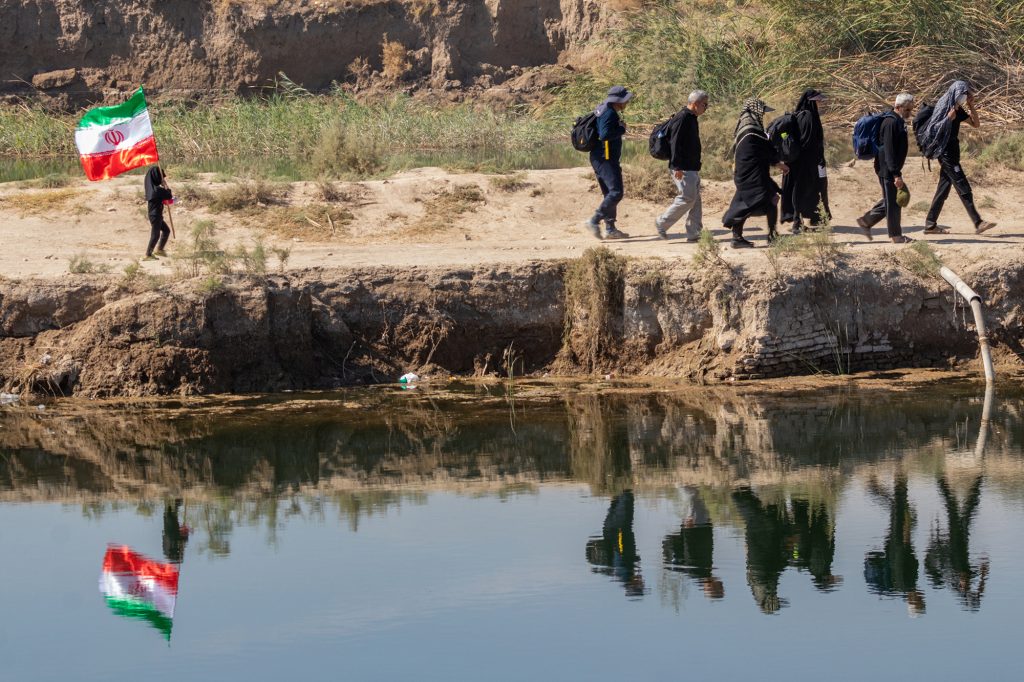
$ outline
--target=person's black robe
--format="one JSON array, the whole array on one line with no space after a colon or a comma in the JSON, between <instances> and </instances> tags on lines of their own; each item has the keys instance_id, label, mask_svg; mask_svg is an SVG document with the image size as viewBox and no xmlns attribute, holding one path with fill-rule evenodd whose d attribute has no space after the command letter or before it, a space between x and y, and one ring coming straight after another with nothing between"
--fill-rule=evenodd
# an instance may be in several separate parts
<instances>
[{"instance_id":1,"label":"person's black robe","mask_svg":"<svg viewBox=\"0 0 1024 682\"><path fill-rule=\"evenodd\" d=\"M757 134L746 134L737 145L735 155L734 182L737 190L723 219L723 225L730 227L737 225L750 216L764 214L766 203L773 201L775 195L782 191L770 175L770 167L779 162L779 154L767 137Z\"/></svg>"},{"instance_id":2,"label":"person's black robe","mask_svg":"<svg viewBox=\"0 0 1024 682\"><path fill-rule=\"evenodd\" d=\"M819 204L823 199L822 192L824 179L820 178L818 168L824 164L824 134L822 126L810 110L805 109L796 113L801 152L799 157L790 164L790 172L784 177L782 187L781 222L793 221L797 214L814 224L818 222L818 212Z\"/></svg>"}]
</instances>

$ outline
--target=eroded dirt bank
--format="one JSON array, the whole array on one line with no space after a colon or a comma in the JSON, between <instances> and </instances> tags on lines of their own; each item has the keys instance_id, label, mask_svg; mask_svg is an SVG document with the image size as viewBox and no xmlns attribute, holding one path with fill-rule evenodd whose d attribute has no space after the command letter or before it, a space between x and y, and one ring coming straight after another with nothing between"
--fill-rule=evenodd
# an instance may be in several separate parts
<instances>
[{"instance_id":1,"label":"eroded dirt bank","mask_svg":"<svg viewBox=\"0 0 1024 682\"><path fill-rule=\"evenodd\" d=\"M126 2L11 0L0 5L0 63L4 72L0 92L24 93L36 90L77 101L131 89L142 83L156 93L195 95L240 91L269 84L282 73L303 87L318 90L339 82L367 80L377 71L392 87L404 81L447 90L472 84L484 90L522 77L524 68L557 64L594 35L607 11L595 0L449 0L438 2L415 0L374 0L302 2L287 0L167 0L157 3L130 0ZM382 47L386 41L395 45L387 65Z\"/></svg>"},{"instance_id":2,"label":"eroded dirt bank","mask_svg":"<svg viewBox=\"0 0 1024 682\"><path fill-rule=\"evenodd\" d=\"M815 373L942 365L974 359L978 344L969 313L956 308L951 289L940 280L913 275L894 258L845 258L828 270L807 269L780 277L769 270L720 265L697 268L689 262L622 258L603 251L580 259L504 266L311 270L264 278L234 277L220 291L202 292L198 281L181 281L153 290L130 290L117 278L86 277L75 283L34 280L0 283L0 383L7 391L90 397L275 391L393 381L404 372L476 374L539 373L667 376L709 382ZM1008 255L960 267L961 276L985 298L987 321L997 356L1014 365L1021 351L1020 304L1024 290L1024 259Z\"/></svg>"}]
</instances>

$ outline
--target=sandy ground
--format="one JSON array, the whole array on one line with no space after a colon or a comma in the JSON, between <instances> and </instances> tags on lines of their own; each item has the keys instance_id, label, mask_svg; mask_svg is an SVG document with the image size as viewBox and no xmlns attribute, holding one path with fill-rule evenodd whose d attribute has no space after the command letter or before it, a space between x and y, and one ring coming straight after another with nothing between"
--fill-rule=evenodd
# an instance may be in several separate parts
<instances>
[{"instance_id":1,"label":"sandy ground","mask_svg":"<svg viewBox=\"0 0 1024 682\"><path fill-rule=\"evenodd\" d=\"M178 239L169 246L172 255L186 244L190 226L200 219L213 219L222 245L250 244L261 233L269 245L291 248L287 268L387 265L460 266L575 257L598 242L581 227L601 199L591 174L584 168L524 172L519 185L511 191L497 187L495 176L453 173L431 167L400 173L386 180L335 184L348 197L325 207L314 183L291 183L284 207L258 207L246 213L211 213L203 201L179 201L173 209ZM0 276L19 278L32 276L70 277L69 260L78 255L116 274L144 254L149 232L140 176L123 176L110 182L92 183L82 180L62 189L29 189L22 183L0 183ZM938 176L923 169L918 159L909 160L906 177L914 195L904 215L904 233L916 239L927 239L944 258L953 254L970 258L1024 245L1024 212L1018 200L1024 190L1024 174L996 170L982 174L976 164L965 163L983 217L998 222L998 227L982 236L976 235L955 192L947 202L941 222L952 230L948 235L925 236L920 231ZM879 189L869 162L830 171L835 236L855 253L881 253L905 248L888 242L883 224L874 228L875 240L867 242L854 220L878 199ZM618 225L633 237L604 244L620 254L639 257L691 258L697 247L684 241L681 224L672 230L668 241L658 239L652 223L668 202L650 202L631 195L628 183ZM719 222L733 191L731 182L704 182L704 224L723 242L729 237ZM438 194L466 185L478 187L484 201L468 203L466 212L455 214L439 206ZM764 261L763 249L733 251L724 243L723 255L734 263ZM327 208L347 209L353 216L348 225L336 225L333 234L322 212ZM170 274L175 269L172 257L141 264L150 274ZM217 193L229 185L204 174L187 182ZM748 234L760 248L766 235L763 218L750 220ZM282 217L285 211L309 217L289 225ZM172 179L172 188L186 184Z\"/></svg>"}]
</instances>

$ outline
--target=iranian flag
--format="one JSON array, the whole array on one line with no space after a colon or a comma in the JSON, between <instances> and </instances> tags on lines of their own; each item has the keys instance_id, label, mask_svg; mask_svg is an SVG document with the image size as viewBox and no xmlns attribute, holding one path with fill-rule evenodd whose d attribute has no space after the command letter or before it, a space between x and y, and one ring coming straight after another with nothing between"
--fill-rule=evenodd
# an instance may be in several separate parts
<instances>
[{"instance_id":1,"label":"iranian flag","mask_svg":"<svg viewBox=\"0 0 1024 682\"><path fill-rule=\"evenodd\" d=\"M112 178L129 170L157 163L159 155L143 90L141 86L126 103L114 106L96 108L88 111L80 121L75 131L75 138L82 165L88 178L94 181Z\"/></svg>"},{"instance_id":2,"label":"iranian flag","mask_svg":"<svg viewBox=\"0 0 1024 682\"><path fill-rule=\"evenodd\" d=\"M132 619L145 621L158 630L169 640L178 590L179 570L177 566L152 560L126 546L109 545L105 555L99 585L109 607L117 614Z\"/></svg>"}]
</instances>

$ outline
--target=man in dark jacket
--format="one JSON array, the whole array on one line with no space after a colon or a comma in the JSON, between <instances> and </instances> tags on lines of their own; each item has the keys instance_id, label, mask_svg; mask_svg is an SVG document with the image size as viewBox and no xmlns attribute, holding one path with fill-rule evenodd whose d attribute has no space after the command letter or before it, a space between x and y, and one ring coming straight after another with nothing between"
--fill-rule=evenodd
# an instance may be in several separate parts
<instances>
[{"instance_id":1,"label":"man in dark jacket","mask_svg":"<svg viewBox=\"0 0 1024 682\"><path fill-rule=\"evenodd\" d=\"M960 161L961 153L959 141L960 124L965 121L974 128L980 127L980 118L974 106L974 96L961 80L951 86L949 97L954 98L947 117L950 126L948 142L937 158L940 165L940 175L936 192L926 219L924 232L928 234L943 234L949 231L938 226L939 215L950 192L951 188L955 188L965 208L975 227L975 232L979 234L995 227L995 223L983 220L974 204L972 188L962 168ZM952 92L953 87L960 85L960 91Z\"/></svg>"},{"instance_id":2,"label":"man in dark jacket","mask_svg":"<svg viewBox=\"0 0 1024 682\"><path fill-rule=\"evenodd\" d=\"M663 239L667 238L667 231L685 214L689 213L686 224L686 239L690 242L696 242L702 229L702 203L700 193L700 177L702 149L699 132L698 117L707 111L709 103L709 95L700 89L690 93L687 106L676 116L672 124L670 139L671 154L668 164L671 177L677 189L677 196L665 212L655 222L657 234Z\"/></svg>"},{"instance_id":3,"label":"man in dark jacket","mask_svg":"<svg viewBox=\"0 0 1024 682\"><path fill-rule=\"evenodd\" d=\"M597 118L598 143L590 153L590 160L604 198L594 215L584 225L597 239L601 239L600 222L605 221L607 239L622 239L630 236L616 229L617 207L624 194L621 163L622 141L626 129L620 118L619 114L634 97L624 86L613 86L604 101L595 111Z\"/></svg>"},{"instance_id":4,"label":"man in dark jacket","mask_svg":"<svg viewBox=\"0 0 1024 682\"><path fill-rule=\"evenodd\" d=\"M908 143L906 121L912 114L915 104L913 94L902 93L897 96L893 111L886 114L879 128L879 143L874 165L882 190L882 199L863 216L857 219L857 225L862 229L869 240L871 239L871 227L886 218L888 234L893 243L907 243L914 241L902 234L901 225L902 208L897 202L897 191L906 188L902 175L902 170L908 153Z\"/></svg>"},{"instance_id":5,"label":"man in dark jacket","mask_svg":"<svg viewBox=\"0 0 1024 682\"><path fill-rule=\"evenodd\" d=\"M788 166L780 160L778 151L771 142L764 128L763 119L764 113L775 110L759 99L746 99L734 135L734 181L736 192L726 213L723 217L723 225L732 231L732 248L753 248L753 243L743 237L743 227L748 217L763 215L767 218L770 242L777 237L776 226L778 214L777 199L781 190L770 174L770 166L777 165L785 174L789 171Z\"/></svg>"}]
</instances>

